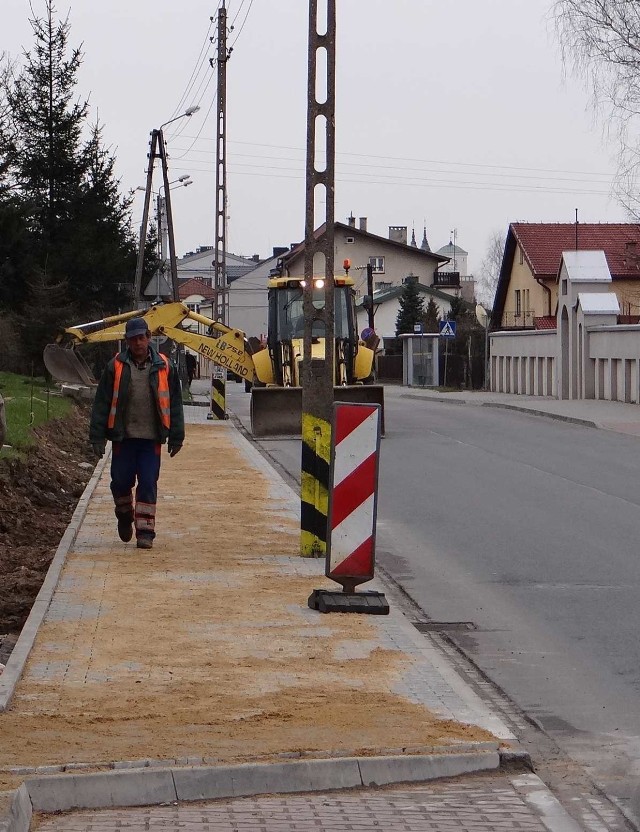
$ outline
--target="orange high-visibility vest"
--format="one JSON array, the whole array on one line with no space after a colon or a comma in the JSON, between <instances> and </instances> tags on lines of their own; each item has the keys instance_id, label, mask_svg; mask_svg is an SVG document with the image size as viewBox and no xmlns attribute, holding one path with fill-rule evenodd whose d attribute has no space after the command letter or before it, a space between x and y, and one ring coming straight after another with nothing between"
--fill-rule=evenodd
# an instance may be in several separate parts
<instances>
[{"instance_id":1,"label":"orange high-visibility vest","mask_svg":"<svg viewBox=\"0 0 640 832\"><path fill-rule=\"evenodd\" d=\"M160 354L164 362L164 367L158 371L158 403L162 425L168 430L170 427L170 405L169 382L168 378L169 374L169 363L168 359L164 354ZM118 401L123 365L122 361L117 358L115 360L115 368L114 384L111 405L109 413L107 427L111 430L115 425L115 420Z\"/></svg>"}]
</instances>

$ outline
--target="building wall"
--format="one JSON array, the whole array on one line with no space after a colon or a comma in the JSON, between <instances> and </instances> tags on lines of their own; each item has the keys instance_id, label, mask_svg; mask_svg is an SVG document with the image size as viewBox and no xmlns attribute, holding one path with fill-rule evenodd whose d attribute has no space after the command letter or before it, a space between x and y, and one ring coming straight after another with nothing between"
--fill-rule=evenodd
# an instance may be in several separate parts
<instances>
[{"instance_id":1,"label":"building wall","mask_svg":"<svg viewBox=\"0 0 640 832\"><path fill-rule=\"evenodd\" d=\"M429 286L433 283L433 277L437 264L436 260L427 256L418 249L408 247L404 249L398 246L387 244L385 240L378 241L362 237L357 234L350 234L348 229L337 229L335 237L334 258L336 274L344 274L343 261L348 258L351 262L350 276L354 279L359 295L366 294L366 267L370 257L385 257L385 273L374 273L373 278L374 282L385 282L394 285L401 285L405 277L411 274L416 275L422 284ZM300 277L304 276L304 255L300 254L289 262L289 275ZM324 274L325 269L323 256L317 256L314 265L314 274L319 275ZM353 243L346 242L348 238L353 238Z\"/></svg>"},{"instance_id":2,"label":"building wall","mask_svg":"<svg viewBox=\"0 0 640 832\"><path fill-rule=\"evenodd\" d=\"M517 245L513 261L507 294L505 301L501 325L505 327L520 326L533 326L533 316L544 316L549 314L548 302L548 294L534 278L531 269L522 255L522 249ZM532 313L526 317L522 316L518 319L514 317L516 310L516 290L521 292L521 311ZM552 286L551 315L555 312L557 297L557 288ZM555 298L553 292L555 288Z\"/></svg>"},{"instance_id":3,"label":"building wall","mask_svg":"<svg viewBox=\"0 0 640 832\"><path fill-rule=\"evenodd\" d=\"M396 333L396 321L399 310L399 298L393 298L378 306L375 312L375 327L376 333L380 338L389 337L395 337ZM364 328L368 326L368 311L358 306L357 312L358 332L360 333ZM438 298L435 301L438 308L440 318L444 318L449 311L451 307L449 303ZM429 300L429 295L423 294L425 310Z\"/></svg>"}]
</instances>

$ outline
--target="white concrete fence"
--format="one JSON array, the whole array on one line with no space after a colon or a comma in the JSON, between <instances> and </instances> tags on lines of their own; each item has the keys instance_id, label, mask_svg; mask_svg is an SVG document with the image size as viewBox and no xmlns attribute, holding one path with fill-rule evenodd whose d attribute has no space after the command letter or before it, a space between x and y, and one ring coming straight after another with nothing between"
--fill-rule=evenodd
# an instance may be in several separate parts
<instances>
[{"instance_id":1,"label":"white concrete fence","mask_svg":"<svg viewBox=\"0 0 640 832\"><path fill-rule=\"evenodd\" d=\"M556 330L501 331L490 334L490 389L495 392L554 397L564 399L600 399L640 404L640 325L618 325L619 304L611 285L611 278L603 252L563 252L559 276L558 326Z\"/></svg>"}]
</instances>

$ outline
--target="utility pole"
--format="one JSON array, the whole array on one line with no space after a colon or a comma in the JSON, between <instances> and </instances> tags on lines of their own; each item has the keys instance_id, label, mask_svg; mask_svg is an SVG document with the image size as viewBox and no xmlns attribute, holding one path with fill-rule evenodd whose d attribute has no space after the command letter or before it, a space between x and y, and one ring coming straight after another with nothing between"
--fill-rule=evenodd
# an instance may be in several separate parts
<instances>
[{"instance_id":1,"label":"utility pole","mask_svg":"<svg viewBox=\"0 0 640 832\"><path fill-rule=\"evenodd\" d=\"M151 136L146 188L142 222L140 230L139 246L134 288L134 302L139 303L141 299L142 289L142 276L152 190L153 171L156 158L161 160L162 173L165 192L164 200L170 265L172 292L174 302L179 300L178 286L177 265L173 224L165 143L162 128L152 131Z\"/></svg>"},{"instance_id":2,"label":"utility pole","mask_svg":"<svg viewBox=\"0 0 640 832\"><path fill-rule=\"evenodd\" d=\"M334 327L334 219L335 161L335 70L336 48L336 0L326 0L326 21L318 20L318 0L310 0L309 26L305 237L303 308L305 326L304 330L302 380L301 537L301 555L309 557L326 557L328 525L328 497L335 352ZM324 302L319 309L314 305L314 265L317 256L324 261L324 287L315 291L324 291ZM312 358L312 343L314 322L324 333L325 354L323 358ZM324 234L318 239L315 234L315 223L324 204ZM325 66L325 78L317 76ZM324 150L326 161L320 158Z\"/></svg>"},{"instance_id":3,"label":"utility pole","mask_svg":"<svg viewBox=\"0 0 640 832\"><path fill-rule=\"evenodd\" d=\"M140 230L139 244L134 286L133 300L135 304L139 305L142 293L142 278L147 231L148 227L149 213L152 190L153 171L156 153L159 131L153 130L151 134L150 150L148 157L147 179L145 191L145 195L142 220Z\"/></svg>"},{"instance_id":4,"label":"utility pole","mask_svg":"<svg viewBox=\"0 0 640 832\"><path fill-rule=\"evenodd\" d=\"M218 49L217 64L218 68L217 99L216 164L216 182L215 191L216 195L214 264L214 285L216 313L213 317L223 323L228 324L228 305L226 267L226 217L227 197L226 174L226 67L228 58L227 47L227 13L224 0L218 14Z\"/></svg>"},{"instance_id":5,"label":"utility pole","mask_svg":"<svg viewBox=\"0 0 640 832\"><path fill-rule=\"evenodd\" d=\"M370 261L366 266L367 274L367 293L370 299L370 305L368 309L368 324L369 328L374 329L374 318L373 295L373 267Z\"/></svg>"}]
</instances>

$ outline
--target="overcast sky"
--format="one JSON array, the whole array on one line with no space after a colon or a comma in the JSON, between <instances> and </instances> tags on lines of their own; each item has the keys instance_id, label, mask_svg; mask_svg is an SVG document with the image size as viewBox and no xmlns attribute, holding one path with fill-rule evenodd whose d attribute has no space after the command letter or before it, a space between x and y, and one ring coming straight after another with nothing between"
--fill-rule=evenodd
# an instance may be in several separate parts
<instances>
[{"instance_id":1,"label":"overcast sky","mask_svg":"<svg viewBox=\"0 0 640 832\"><path fill-rule=\"evenodd\" d=\"M623 221L626 216L610 194L615 149L588 109L588 93L578 81L565 78L550 16L551 0L338 0L336 219L345 221L349 214L368 217L368 230L387 237L388 225L414 226L420 244L424 223L432 250L445 245L456 228L458 244L469 252L469 267L477 270L493 230L505 231L510 221L573 222L576 207L583 222ZM101 0L58 1L58 13L71 16L71 46L83 44L84 56L78 87L105 125L105 138L117 157L123 189L144 185L149 131L195 103L202 111L166 128L171 179L189 172L195 184L172 193L178 254L214 242L215 133L215 73L207 66L219 0ZM268 256L273 247L301 240L304 235L304 149L305 141L308 5L304 0L227 0L232 55L228 65L228 250L238 254ZM15 57L31 45L29 0L2 0L0 49ZM134 226L140 225L142 193L134 203ZM31 0L35 12L44 12L43 0Z\"/></svg>"}]
</instances>

